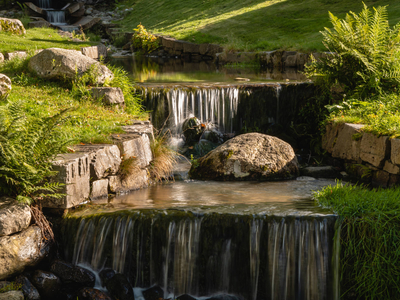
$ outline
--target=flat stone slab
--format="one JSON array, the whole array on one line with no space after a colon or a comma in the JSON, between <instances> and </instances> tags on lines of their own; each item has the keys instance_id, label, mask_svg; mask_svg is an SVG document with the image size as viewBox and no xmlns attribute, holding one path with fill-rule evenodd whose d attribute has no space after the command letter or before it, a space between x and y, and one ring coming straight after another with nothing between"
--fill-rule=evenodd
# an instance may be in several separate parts
<instances>
[{"instance_id":1,"label":"flat stone slab","mask_svg":"<svg viewBox=\"0 0 400 300\"><path fill-rule=\"evenodd\" d=\"M100 198L104 198L108 197L108 191L109 183L109 179L100 179L102 180L97 180L92 182L92 186L90 198L92 200Z\"/></svg>"},{"instance_id":2,"label":"flat stone slab","mask_svg":"<svg viewBox=\"0 0 400 300\"><path fill-rule=\"evenodd\" d=\"M10 235L28 228L31 220L31 213L30 209L28 205L19 203L15 199L4 197L0 198L0 236Z\"/></svg>"},{"instance_id":3,"label":"flat stone slab","mask_svg":"<svg viewBox=\"0 0 400 300\"><path fill-rule=\"evenodd\" d=\"M24 59L25 58L28 56L28 53L24 51L16 51L14 52L6 53L5 56L5 60L12 60L16 58Z\"/></svg>"},{"instance_id":4,"label":"flat stone slab","mask_svg":"<svg viewBox=\"0 0 400 300\"><path fill-rule=\"evenodd\" d=\"M128 134L114 134L112 137L114 141L118 146L121 150L121 156L126 159L133 157L137 158L137 163L140 168L144 168L148 166L153 158L149 138L147 134L136 134L132 133L132 134L126 133Z\"/></svg>"},{"instance_id":5,"label":"flat stone slab","mask_svg":"<svg viewBox=\"0 0 400 300\"><path fill-rule=\"evenodd\" d=\"M90 158L88 153L69 153L58 155L56 159L53 163L54 170L59 171L52 181L59 182L65 184L65 185L60 192L67 195L59 199L47 198L42 200L43 207L56 208L70 208L81 204L89 198L90 188Z\"/></svg>"},{"instance_id":6,"label":"flat stone slab","mask_svg":"<svg viewBox=\"0 0 400 300\"><path fill-rule=\"evenodd\" d=\"M0 237L0 280L4 279L21 272L28 266L34 266L40 259L40 246L42 237L40 228L36 226L31 226L19 233L9 236Z\"/></svg>"},{"instance_id":7,"label":"flat stone slab","mask_svg":"<svg viewBox=\"0 0 400 300\"><path fill-rule=\"evenodd\" d=\"M365 133L362 138L360 148L360 158L364 161L369 163L374 166L379 168L383 166L384 161L389 154L390 149L389 144L389 136L382 136L378 137L370 133Z\"/></svg>"},{"instance_id":8,"label":"flat stone slab","mask_svg":"<svg viewBox=\"0 0 400 300\"><path fill-rule=\"evenodd\" d=\"M105 45L101 44L100 45L88 47L82 47L81 50L82 54L91 58L94 59L98 60L102 58L106 58L107 56L107 48Z\"/></svg>"},{"instance_id":9,"label":"flat stone slab","mask_svg":"<svg viewBox=\"0 0 400 300\"><path fill-rule=\"evenodd\" d=\"M152 141L154 140L154 129L152 123L151 125L149 121L137 121L133 123L135 124L130 125L122 126L122 129L127 133L136 133L143 134L143 133L147 134L151 142Z\"/></svg>"},{"instance_id":10,"label":"flat stone slab","mask_svg":"<svg viewBox=\"0 0 400 300\"><path fill-rule=\"evenodd\" d=\"M110 176L109 181L110 191L117 194L121 194L146 187L149 185L149 177L147 169L140 169L133 174L122 180L120 176Z\"/></svg>"},{"instance_id":11,"label":"flat stone slab","mask_svg":"<svg viewBox=\"0 0 400 300\"><path fill-rule=\"evenodd\" d=\"M393 164L395 164L400 165L400 139L395 138L390 140L391 146L391 154L390 159Z\"/></svg>"},{"instance_id":12,"label":"flat stone slab","mask_svg":"<svg viewBox=\"0 0 400 300\"><path fill-rule=\"evenodd\" d=\"M94 87L91 89L92 95L92 97L96 100L101 100L104 104L109 105L120 104L124 104L124 97L123 93L121 89L117 87Z\"/></svg>"},{"instance_id":13,"label":"flat stone slab","mask_svg":"<svg viewBox=\"0 0 400 300\"><path fill-rule=\"evenodd\" d=\"M12 84L11 79L7 76L3 74L0 74L0 99L2 99L6 97L11 90L12 88ZM1 64L1 59L0 62Z\"/></svg>"},{"instance_id":14,"label":"flat stone slab","mask_svg":"<svg viewBox=\"0 0 400 300\"><path fill-rule=\"evenodd\" d=\"M121 154L119 149L117 145L107 144L95 144L91 145L78 145L74 146L75 150L80 153L87 153L89 157L90 165L90 175L92 180L96 180L104 178L110 175L116 174L118 170L121 163Z\"/></svg>"},{"instance_id":15,"label":"flat stone slab","mask_svg":"<svg viewBox=\"0 0 400 300\"><path fill-rule=\"evenodd\" d=\"M358 161L360 157L361 139L355 140L354 137L355 134L360 133L360 130L365 126L360 124L352 124L346 123L338 128L337 133L337 138L335 143L332 149L332 157L340 158L347 160Z\"/></svg>"}]
</instances>

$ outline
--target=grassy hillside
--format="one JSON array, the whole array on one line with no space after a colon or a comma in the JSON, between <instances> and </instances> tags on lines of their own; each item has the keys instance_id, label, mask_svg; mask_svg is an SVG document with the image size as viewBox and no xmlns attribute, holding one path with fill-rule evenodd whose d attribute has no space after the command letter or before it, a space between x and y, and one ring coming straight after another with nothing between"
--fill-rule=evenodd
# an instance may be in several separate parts
<instances>
[{"instance_id":1,"label":"grassy hillside","mask_svg":"<svg viewBox=\"0 0 400 300\"><path fill-rule=\"evenodd\" d=\"M5 52L22 51L33 51L39 49L53 48L54 47L68 49L74 49L78 50L82 47L98 44L97 42L71 42L68 38L60 36L55 29L47 28L33 28L26 30L26 35L18 35L12 34L5 32L0 32L0 52L5 53Z\"/></svg>"},{"instance_id":2,"label":"grassy hillside","mask_svg":"<svg viewBox=\"0 0 400 300\"><path fill-rule=\"evenodd\" d=\"M120 3L120 9L132 9L120 23L125 31L132 31L140 22L153 33L173 36L173 37L199 43L206 42L223 44L227 49L252 50L272 50L276 49L311 50L323 50L322 37L319 31L330 24L328 17L328 11L342 18L350 10L358 13L362 8L362 1L336 0L243 0L239 1L234 0L127 0ZM394 25L400 21L400 1L394 0L378 0L376 1L364 1L369 6L388 5L390 24Z\"/></svg>"}]
</instances>

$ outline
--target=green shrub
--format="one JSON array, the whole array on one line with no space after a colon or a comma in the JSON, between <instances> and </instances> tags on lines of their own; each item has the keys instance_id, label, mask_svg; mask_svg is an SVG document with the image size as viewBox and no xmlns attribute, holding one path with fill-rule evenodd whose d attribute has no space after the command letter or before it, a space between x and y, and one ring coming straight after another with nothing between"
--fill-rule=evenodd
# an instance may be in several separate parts
<instances>
[{"instance_id":1,"label":"green shrub","mask_svg":"<svg viewBox=\"0 0 400 300\"><path fill-rule=\"evenodd\" d=\"M145 53L150 53L158 49L159 47L159 43L157 37L147 31L143 25L139 24L136 29L134 29L135 33L132 37L132 43L134 47L134 48L139 49Z\"/></svg>"},{"instance_id":2,"label":"green shrub","mask_svg":"<svg viewBox=\"0 0 400 300\"><path fill-rule=\"evenodd\" d=\"M379 94L385 92L396 91L400 83L400 24L390 28L388 21L386 7L373 8L372 12L364 3L364 8L358 15L352 12L346 15L346 19L339 19L331 13L329 14L333 29L326 28L322 33L323 37L323 43L330 53L319 61L314 60L306 69L307 76L316 76L327 83L329 87L336 87L343 90L344 94L351 95L358 98L364 98L373 94Z\"/></svg>"},{"instance_id":3,"label":"green shrub","mask_svg":"<svg viewBox=\"0 0 400 300\"><path fill-rule=\"evenodd\" d=\"M339 183L335 186L329 186L315 193L315 197L319 204L332 209L339 215L341 223L340 237L341 249L340 273L341 277L341 290L343 298L358 299L400 299L400 265L400 187L383 190L379 189L368 190L364 187L347 185L343 186Z\"/></svg>"},{"instance_id":4,"label":"green shrub","mask_svg":"<svg viewBox=\"0 0 400 300\"><path fill-rule=\"evenodd\" d=\"M11 196L22 202L31 203L35 200L39 200L44 197L61 197L62 195L56 193L60 186L58 183L49 183L48 178L56 174L52 169L51 162L57 154L61 153L64 145L69 142L58 128L63 121L63 117L68 110L64 110L54 116L41 118L32 116L28 118L25 114L22 101L9 102L0 107L0 194Z\"/></svg>"}]
</instances>

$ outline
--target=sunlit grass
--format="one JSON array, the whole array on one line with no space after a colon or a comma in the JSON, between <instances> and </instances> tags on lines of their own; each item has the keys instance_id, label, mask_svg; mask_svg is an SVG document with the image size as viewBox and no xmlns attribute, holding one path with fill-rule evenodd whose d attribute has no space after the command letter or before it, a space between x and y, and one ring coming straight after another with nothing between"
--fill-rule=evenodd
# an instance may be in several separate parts
<instances>
[{"instance_id":1,"label":"sunlit grass","mask_svg":"<svg viewBox=\"0 0 400 300\"><path fill-rule=\"evenodd\" d=\"M26 35L18 35L7 33L0 31L0 52L4 53L8 52L19 51L34 51L39 49L54 48L74 49L79 50L81 47L90 46L97 44L96 42L73 42L67 38L60 36L55 29L49 28L33 28L26 30Z\"/></svg>"},{"instance_id":2,"label":"sunlit grass","mask_svg":"<svg viewBox=\"0 0 400 300\"><path fill-rule=\"evenodd\" d=\"M153 33L165 35L170 35L176 38L198 43L219 43L230 49L249 50L261 50L290 49L307 51L324 50L322 43L322 35L318 32L330 26L328 11L330 11L339 17L344 17L349 10L359 12L362 8L362 1L332 0L273 0L269 1L259 0L245 0L241 1L227 0L191 0L187 1L169 0L162 1L150 0L127 0L120 3L122 9L133 8L123 20L119 22L125 31L132 31L140 22ZM389 18L392 25L400 21L400 2L391 0L380 0L376 1L365 1L366 4L375 6L388 5Z\"/></svg>"}]
</instances>

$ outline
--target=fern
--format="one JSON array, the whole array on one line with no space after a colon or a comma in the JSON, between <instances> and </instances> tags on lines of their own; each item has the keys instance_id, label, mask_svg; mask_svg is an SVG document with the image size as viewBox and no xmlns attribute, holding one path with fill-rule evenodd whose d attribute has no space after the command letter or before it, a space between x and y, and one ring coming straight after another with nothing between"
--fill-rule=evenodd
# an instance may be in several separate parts
<instances>
[{"instance_id":1,"label":"fern","mask_svg":"<svg viewBox=\"0 0 400 300\"><path fill-rule=\"evenodd\" d=\"M52 169L52 164L51 162L68 142L63 133L58 129L58 125L65 120L65 115L68 110L64 110L54 116L45 118L29 118L25 115L23 107L24 101L17 101L15 102L9 102L0 107L0 194L17 197L17 200L30 203L35 200L50 196L59 198L62 194L57 194L61 184L47 182L48 178L57 174Z\"/></svg>"},{"instance_id":2,"label":"fern","mask_svg":"<svg viewBox=\"0 0 400 300\"><path fill-rule=\"evenodd\" d=\"M330 86L338 85L343 88L345 93L362 99L372 94L380 94L393 91L400 85L400 65L398 61L400 50L400 25L389 28L388 17L386 7L373 8L372 12L364 3L364 8L358 15L352 12L346 15L345 19L339 19L331 13L329 15L333 28L327 28L322 32L324 45L332 54L320 61L313 60L306 70L308 76L316 76L324 80Z\"/></svg>"}]
</instances>

